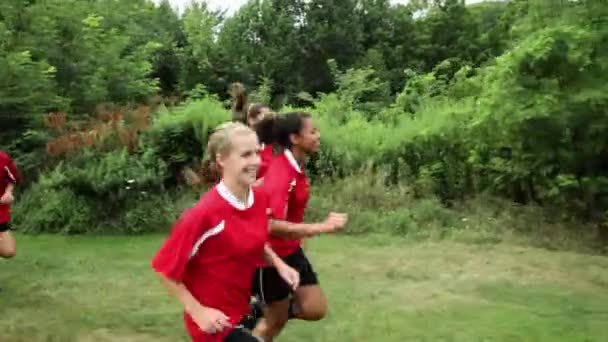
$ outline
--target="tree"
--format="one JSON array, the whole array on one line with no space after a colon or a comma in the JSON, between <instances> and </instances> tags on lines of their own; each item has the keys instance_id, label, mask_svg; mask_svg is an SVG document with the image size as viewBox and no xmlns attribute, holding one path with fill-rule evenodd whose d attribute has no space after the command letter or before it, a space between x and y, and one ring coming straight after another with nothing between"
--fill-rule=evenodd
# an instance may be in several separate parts
<instances>
[{"instance_id":1,"label":"tree","mask_svg":"<svg viewBox=\"0 0 608 342\"><path fill-rule=\"evenodd\" d=\"M356 0L312 0L306 4L304 23L302 30L302 67L305 72L302 76L304 84L304 90L310 93L331 91L333 89L331 73L326 62L333 58L341 68L350 68L365 52L363 44L364 38L363 29L359 17L355 15L357 7Z\"/></svg>"},{"instance_id":2,"label":"tree","mask_svg":"<svg viewBox=\"0 0 608 342\"><path fill-rule=\"evenodd\" d=\"M427 15L416 23L419 34L417 41L418 48L416 52L419 60L424 61L423 68L426 72L442 61L449 58L457 58L463 61L475 61L479 53L479 47L477 45L477 27L475 22L468 11L463 0L436 0L431 7Z\"/></svg>"},{"instance_id":3,"label":"tree","mask_svg":"<svg viewBox=\"0 0 608 342\"><path fill-rule=\"evenodd\" d=\"M303 2L298 0L270 0L266 1L250 1L244 6L231 18L227 19L220 34L219 45L224 57L234 69L232 76L233 80L241 81L252 86L261 82L264 78L273 80L275 95L293 93L302 87L301 78L303 70L300 64L302 55L301 38L301 27L303 15Z\"/></svg>"},{"instance_id":4,"label":"tree","mask_svg":"<svg viewBox=\"0 0 608 342\"><path fill-rule=\"evenodd\" d=\"M185 10L182 19L186 44L179 51L182 66L180 78L180 89L184 92L194 88L199 84L203 84L214 91L219 91L223 84L218 87L218 82L223 83L215 76L214 63L214 59L217 53L216 32L221 21L221 17L220 13L210 10L205 3L193 2Z\"/></svg>"}]
</instances>

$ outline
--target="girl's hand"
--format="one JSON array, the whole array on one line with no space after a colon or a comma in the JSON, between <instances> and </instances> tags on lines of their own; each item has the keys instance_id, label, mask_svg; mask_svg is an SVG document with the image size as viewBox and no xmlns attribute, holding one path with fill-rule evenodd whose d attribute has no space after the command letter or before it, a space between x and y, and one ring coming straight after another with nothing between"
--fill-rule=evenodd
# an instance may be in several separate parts
<instances>
[{"instance_id":1,"label":"girl's hand","mask_svg":"<svg viewBox=\"0 0 608 342\"><path fill-rule=\"evenodd\" d=\"M282 279L290 286L292 290L296 290L299 285L300 279L300 275L298 271L291 267L286 264L283 264L279 266L278 265L277 270Z\"/></svg>"},{"instance_id":2,"label":"girl's hand","mask_svg":"<svg viewBox=\"0 0 608 342\"><path fill-rule=\"evenodd\" d=\"M329 233L336 232L342 229L346 224L348 220L348 215L341 213L333 213L333 212L329 214L327 219L323 222L322 227L320 233Z\"/></svg>"},{"instance_id":3,"label":"girl's hand","mask_svg":"<svg viewBox=\"0 0 608 342\"><path fill-rule=\"evenodd\" d=\"M10 192L5 192L0 198L0 204L10 204L14 201L14 197L12 193Z\"/></svg>"},{"instance_id":4,"label":"girl's hand","mask_svg":"<svg viewBox=\"0 0 608 342\"><path fill-rule=\"evenodd\" d=\"M230 327L233 325L229 322L229 318L222 312L216 309L202 306L203 305L199 305L194 309L189 312L189 313L192 318L202 331L212 334L218 333L222 331L226 328Z\"/></svg>"}]
</instances>

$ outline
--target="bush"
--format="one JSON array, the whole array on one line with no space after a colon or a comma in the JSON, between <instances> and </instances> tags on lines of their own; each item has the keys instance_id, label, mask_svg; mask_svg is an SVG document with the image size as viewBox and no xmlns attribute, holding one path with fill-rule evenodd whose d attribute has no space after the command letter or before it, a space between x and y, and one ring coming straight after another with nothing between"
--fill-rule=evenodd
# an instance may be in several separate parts
<instances>
[{"instance_id":1,"label":"bush","mask_svg":"<svg viewBox=\"0 0 608 342\"><path fill-rule=\"evenodd\" d=\"M120 129L125 125L120 122L111 125L100 139L87 146L65 145L59 144L61 137L55 139L55 150L67 151L58 157L56 166L45 172L41 176L15 205L15 226L23 231L33 233L47 232L56 233L111 232L136 233L153 231L169 227L184 206L174 202L181 197L177 193L178 178L183 168L198 163L203 157L204 148L209 133L216 125L229 119L229 113L213 96L191 101L171 111L162 110L154 114L152 126L142 127L141 135L127 146L120 144ZM27 214L33 210L41 213L34 215Z\"/></svg>"},{"instance_id":2,"label":"bush","mask_svg":"<svg viewBox=\"0 0 608 342\"><path fill-rule=\"evenodd\" d=\"M150 213L144 213L141 208L146 205L149 210L161 202L170 203L165 197L163 183L166 177L166 169L163 163L157 160L152 149L131 155L125 148L107 153L91 150L85 150L71 160L62 162L53 171L42 175L38 182L34 184L15 205L16 226L28 232L48 232L77 233L97 231L100 226L107 225L106 230L129 231L136 229L147 229L146 225L134 229L134 225L142 221L147 222L151 219L167 213L162 210L165 206L159 206L153 211L156 215L150 217ZM136 217L139 212L141 218Z\"/></svg>"},{"instance_id":3,"label":"bush","mask_svg":"<svg viewBox=\"0 0 608 342\"><path fill-rule=\"evenodd\" d=\"M369 170L357 176L351 176L329 183L322 183L315 184L311 191L312 196L307 213L307 221L313 221L324 220L330 211L349 213L349 223L344 233L355 235L380 232L413 237L428 236L430 231L437 231L450 230L458 228L458 216L455 211L446 208L438 201L433 199L417 200L413 190L403 183L393 184L387 187L383 182L383 174Z\"/></svg>"},{"instance_id":4,"label":"bush","mask_svg":"<svg viewBox=\"0 0 608 342\"><path fill-rule=\"evenodd\" d=\"M341 97L332 94L321 96L314 104L314 111L322 133L322 151L313 162L315 180L325 177L333 178L359 174L366 169L389 170L382 175L388 184L407 182L417 197L437 196L443 204L449 204L487 191L523 204L539 204L562 209L565 214L602 221L608 208L608 180L605 153L608 149L606 111L608 89L603 79L608 65L608 49L603 48L608 37L607 30L588 30L584 17L594 15L584 5L569 8L580 16L571 15L565 11L551 19L549 27L532 29L528 34L518 34L522 39L492 64L476 69L466 66L457 69L454 59L441 63L429 74L411 75L410 80L391 106L375 117L353 109L358 107L342 101L364 89L362 82L341 83ZM344 89L348 85L357 89Z\"/></svg>"},{"instance_id":5,"label":"bush","mask_svg":"<svg viewBox=\"0 0 608 342\"><path fill-rule=\"evenodd\" d=\"M135 234L147 232L164 231L170 228L179 213L183 209L176 206L176 195L160 194L153 196L142 194L138 196L132 196L121 210L106 211L106 202L96 202L92 199L77 195L68 189L45 188L39 184L34 184L19 200L14 207L13 220L15 228L19 231L26 233L51 233L70 234L93 233L115 233Z\"/></svg>"},{"instance_id":6,"label":"bush","mask_svg":"<svg viewBox=\"0 0 608 342\"><path fill-rule=\"evenodd\" d=\"M180 212L176 205L177 194L172 195L166 194L159 194L152 196L144 193L127 203L126 207L108 222L103 223L102 229L106 229L109 227L116 227L121 233L135 234L147 232L165 231L171 227Z\"/></svg>"},{"instance_id":7,"label":"bush","mask_svg":"<svg viewBox=\"0 0 608 342\"><path fill-rule=\"evenodd\" d=\"M85 199L76 195L70 188L55 188L52 184L65 177L57 170L47 175L43 175L39 181L31 186L16 202L12 215L13 224L17 230L28 233L83 233L96 224L95 219L97 217L93 205Z\"/></svg>"},{"instance_id":8,"label":"bush","mask_svg":"<svg viewBox=\"0 0 608 342\"><path fill-rule=\"evenodd\" d=\"M159 111L154 119L153 126L144 133L143 141L145 145L154 150L156 154L167 166L172 184L166 185L173 185L184 167L199 162L204 156L208 136L213 129L221 123L230 120L230 112L224 108L218 100L212 97L208 97L188 102L170 111Z\"/></svg>"}]
</instances>

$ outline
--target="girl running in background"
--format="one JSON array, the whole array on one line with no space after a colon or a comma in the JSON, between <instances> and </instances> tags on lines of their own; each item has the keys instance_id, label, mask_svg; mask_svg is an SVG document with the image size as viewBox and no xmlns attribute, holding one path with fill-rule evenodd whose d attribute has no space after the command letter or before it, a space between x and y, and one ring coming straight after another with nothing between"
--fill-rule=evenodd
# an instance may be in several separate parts
<instances>
[{"instance_id":1,"label":"girl running in background","mask_svg":"<svg viewBox=\"0 0 608 342\"><path fill-rule=\"evenodd\" d=\"M258 172L258 180L252 185L256 187L262 183L263 176L273 156L272 141L272 134L267 130L268 124L261 123L265 119L273 118L274 114L268 106L261 104L249 104L247 95L244 86L240 83L233 83L229 89L229 93L232 98L232 121L244 124L248 126L258 134L258 138L261 145L260 156L261 160ZM212 184L219 182L221 176L217 171L210 168L207 160L202 166L200 170L196 171L186 167L183 171L183 177L190 186L199 185L203 183Z\"/></svg>"},{"instance_id":2,"label":"girl running in background","mask_svg":"<svg viewBox=\"0 0 608 342\"><path fill-rule=\"evenodd\" d=\"M12 160L9 155L2 151L0 151L0 257L5 258L10 258L16 255L16 243L14 238L10 231L10 211L11 205L14 199L14 188L17 182L17 170Z\"/></svg>"},{"instance_id":3,"label":"girl running in background","mask_svg":"<svg viewBox=\"0 0 608 342\"><path fill-rule=\"evenodd\" d=\"M249 103L247 94L244 86L240 83L234 83L231 87L230 93L232 97L232 106L233 120L247 125L251 128L256 131L261 147L260 158L261 156L261 162L258 174L258 180L254 186L259 186L263 181L263 177L268 166L273 157L273 153L272 128L269 124L274 115L270 107L262 104L254 103Z\"/></svg>"},{"instance_id":4,"label":"girl running in background","mask_svg":"<svg viewBox=\"0 0 608 342\"><path fill-rule=\"evenodd\" d=\"M267 245L269 220L267 213L268 203L266 195L259 189L252 189L252 185L256 180L260 162L258 141L254 132L243 124L227 123L218 128L210 137L207 151L213 166L219 169L222 180L204 195L194 207L184 212L173 228L169 236L153 259L152 268L162 276L163 282L171 294L179 299L185 310L184 317L187 329L193 341L260 341L245 330L235 326L249 310L250 289L252 278L263 254L268 263L276 267L277 274L290 288L295 289L299 281L299 274L283 262Z\"/></svg>"},{"instance_id":5,"label":"girl running in background","mask_svg":"<svg viewBox=\"0 0 608 342\"><path fill-rule=\"evenodd\" d=\"M261 162L258 174L258 180L254 183L254 187L261 186L264 181L264 176L269 165L274 157L273 146L276 142L275 129L276 120L275 115L269 107L265 105L256 103L249 103L248 97L244 86L240 83L234 83L231 87L233 121L244 123L256 131L261 147L261 153L260 151ZM260 298L260 294L257 290L255 283L253 289L254 295L251 301L250 312L241 323L248 329L253 330L259 320L263 315L263 298ZM294 237L299 238L300 247L304 248L305 244L304 238L315 235L300 231L301 234ZM270 233L280 236L283 232L275 230ZM293 297L288 307L293 308ZM307 229L310 227L305 227L302 229ZM282 227L278 226L278 230ZM338 229L342 227L335 227Z\"/></svg>"},{"instance_id":6,"label":"girl running in background","mask_svg":"<svg viewBox=\"0 0 608 342\"><path fill-rule=\"evenodd\" d=\"M264 304L264 317L254 329L254 335L262 337L265 341L270 341L278 335L290 318L314 321L322 319L327 312L327 302L316 275L311 264L301 248L301 238L334 231L342 228L346 223L348 217L344 214L331 213L325 223L308 225L302 224L309 196L309 183L304 171L304 161L308 155L318 151L320 147L320 134L310 114L297 112L278 116L274 119L275 140L285 151L273 159L266 173L263 188L269 197L271 213L271 248L288 264L300 272L300 286L294 292L276 270L266 266L257 270L253 285L254 291ZM303 228L296 232L292 227L297 224ZM290 294L293 300L290 306ZM291 227L283 221L291 223Z\"/></svg>"}]
</instances>

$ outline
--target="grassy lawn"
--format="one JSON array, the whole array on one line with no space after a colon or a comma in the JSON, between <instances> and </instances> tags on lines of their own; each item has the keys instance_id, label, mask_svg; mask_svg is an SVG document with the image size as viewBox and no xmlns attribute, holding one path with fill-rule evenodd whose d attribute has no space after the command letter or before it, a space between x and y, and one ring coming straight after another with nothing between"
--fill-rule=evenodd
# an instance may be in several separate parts
<instances>
[{"instance_id":1,"label":"grassy lawn","mask_svg":"<svg viewBox=\"0 0 608 342\"><path fill-rule=\"evenodd\" d=\"M449 241L413 243L403 240L372 236L367 238L325 237L312 240L307 247L329 297L331 310L327 319L318 323L292 322L279 341L546 341L608 341L608 258L567 252L557 252L505 244L493 245L463 244ZM0 341L187 341L178 304L165 293L149 267L149 261L164 236L156 235L141 237L98 237L18 236L18 258L0 263Z\"/></svg>"}]
</instances>

